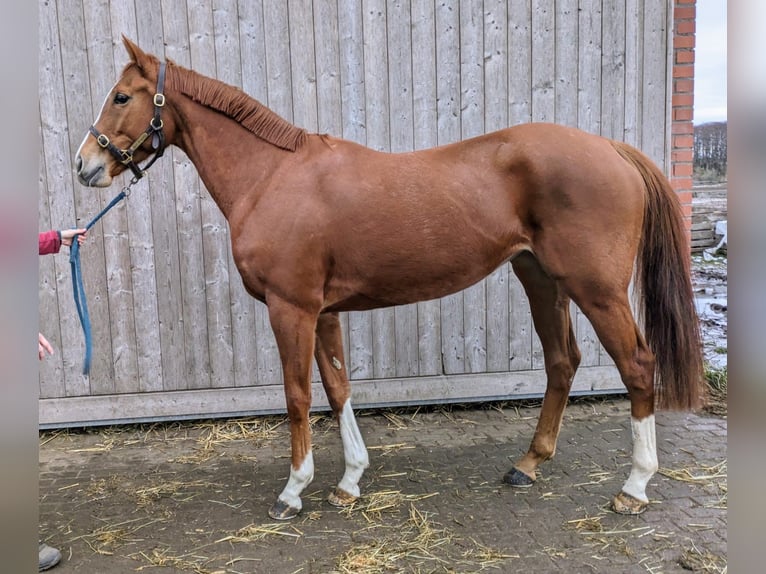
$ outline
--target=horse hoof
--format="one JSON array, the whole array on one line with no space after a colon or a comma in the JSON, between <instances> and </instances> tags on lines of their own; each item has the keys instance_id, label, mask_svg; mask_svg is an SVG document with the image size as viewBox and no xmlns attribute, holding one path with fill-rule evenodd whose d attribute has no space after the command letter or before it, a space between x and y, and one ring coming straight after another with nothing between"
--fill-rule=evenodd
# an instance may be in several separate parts
<instances>
[{"instance_id":1,"label":"horse hoof","mask_svg":"<svg viewBox=\"0 0 766 574\"><path fill-rule=\"evenodd\" d=\"M277 520L289 520L295 517L300 513L301 509L292 507L281 500L278 499L274 505L270 508L268 513L271 518Z\"/></svg>"},{"instance_id":2,"label":"horse hoof","mask_svg":"<svg viewBox=\"0 0 766 574\"><path fill-rule=\"evenodd\" d=\"M332 506L339 507L347 507L354 503L358 498L358 497L350 494L342 489L336 487L328 496L328 501Z\"/></svg>"},{"instance_id":3,"label":"horse hoof","mask_svg":"<svg viewBox=\"0 0 766 574\"><path fill-rule=\"evenodd\" d=\"M611 508L617 513L625 515L637 515L643 513L648 506L648 502L642 501L622 491L613 498Z\"/></svg>"},{"instance_id":4,"label":"horse hoof","mask_svg":"<svg viewBox=\"0 0 766 574\"><path fill-rule=\"evenodd\" d=\"M536 480L513 466L503 477L503 482L517 488L530 488Z\"/></svg>"}]
</instances>

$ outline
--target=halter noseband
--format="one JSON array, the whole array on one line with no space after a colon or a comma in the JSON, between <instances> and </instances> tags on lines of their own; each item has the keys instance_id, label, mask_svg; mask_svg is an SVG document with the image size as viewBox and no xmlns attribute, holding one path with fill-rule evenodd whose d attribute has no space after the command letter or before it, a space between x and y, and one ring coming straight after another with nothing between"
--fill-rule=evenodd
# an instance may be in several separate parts
<instances>
[{"instance_id":1,"label":"halter noseband","mask_svg":"<svg viewBox=\"0 0 766 574\"><path fill-rule=\"evenodd\" d=\"M145 175L145 171L164 153L164 144L163 123L160 116L162 108L165 104L165 97L163 92L166 67L166 62L160 62L156 92L153 97L154 114L145 131L126 149L120 149L104 134L99 132L94 125L90 126L89 131L96 139L99 146L108 150L117 161L131 169L134 175L133 181L137 181ZM154 156L142 169L134 162L133 153L152 135L152 147L156 150Z\"/></svg>"}]
</instances>

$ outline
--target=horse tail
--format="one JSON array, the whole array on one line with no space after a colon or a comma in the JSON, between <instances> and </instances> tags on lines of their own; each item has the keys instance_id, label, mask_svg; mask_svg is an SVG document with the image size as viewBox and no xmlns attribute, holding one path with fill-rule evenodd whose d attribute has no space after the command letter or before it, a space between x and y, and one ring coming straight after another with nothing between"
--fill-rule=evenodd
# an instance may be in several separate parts
<instances>
[{"instance_id":1,"label":"horse tail","mask_svg":"<svg viewBox=\"0 0 766 574\"><path fill-rule=\"evenodd\" d=\"M635 286L638 290L638 306L647 343L655 356L655 396L657 409L694 410L701 407L704 396L701 337L691 281L691 252L680 202L669 181L660 170L645 154L625 143L613 141L612 144L621 157L634 166L643 178L646 195L642 233L636 265Z\"/></svg>"}]
</instances>

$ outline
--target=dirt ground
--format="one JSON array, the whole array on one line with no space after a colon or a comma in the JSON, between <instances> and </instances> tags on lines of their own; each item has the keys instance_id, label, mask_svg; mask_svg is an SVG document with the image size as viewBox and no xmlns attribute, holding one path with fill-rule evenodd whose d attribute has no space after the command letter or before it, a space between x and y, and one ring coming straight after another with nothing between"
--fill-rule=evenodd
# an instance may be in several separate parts
<instances>
[{"instance_id":1,"label":"dirt ground","mask_svg":"<svg viewBox=\"0 0 766 574\"><path fill-rule=\"evenodd\" d=\"M521 569L536 572L725 572L727 536L727 419L707 414L658 413L657 430L660 471L649 484L650 507L642 516L624 517L608 510L608 500L623 484L630 467L629 402L623 397L575 400L567 408L556 457L544 465L542 478L529 490L516 490L501 484L502 475L529 444L540 407L534 403L362 412L358 422L371 454L371 465L361 482L363 496L354 508L339 511L324 500L343 472L342 451L336 423L326 415L314 418L316 478L305 494L303 514L287 524L269 520L267 510L286 482L289 462L288 428L283 418L276 417L40 433L40 536L65 555L56 573L265 573L512 572Z\"/></svg>"},{"instance_id":2,"label":"dirt ground","mask_svg":"<svg viewBox=\"0 0 766 574\"><path fill-rule=\"evenodd\" d=\"M630 467L629 403L624 396L572 400L567 409L556 456L542 467L542 477L530 490L511 489L500 482L503 475L528 446L540 409L537 401L362 412L358 422L370 452L371 464L361 482L362 498L351 509L339 510L326 503L326 495L343 474L342 450L335 420L321 414L313 418L316 477L304 495L304 510L298 518L286 524L270 520L266 513L288 478L289 432L284 416L40 432L40 537L65 555L53 572L94 574L142 572L159 573L237 574L518 572L633 573L727 572L727 427L725 400L717 409L697 414L660 412L657 416L657 443L661 471L649 483L650 507L641 517L624 517L609 511L607 502L622 486ZM706 357L720 369L726 366L726 260L696 257L694 267Z\"/></svg>"}]
</instances>

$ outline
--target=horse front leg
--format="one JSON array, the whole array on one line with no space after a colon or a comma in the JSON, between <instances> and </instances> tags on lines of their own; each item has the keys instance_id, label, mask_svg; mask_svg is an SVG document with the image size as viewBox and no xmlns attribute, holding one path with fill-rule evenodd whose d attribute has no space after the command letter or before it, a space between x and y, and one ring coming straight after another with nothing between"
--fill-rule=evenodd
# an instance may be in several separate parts
<instances>
[{"instance_id":1,"label":"horse front leg","mask_svg":"<svg viewBox=\"0 0 766 574\"><path fill-rule=\"evenodd\" d=\"M271 518L281 520L290 519L298 515L302 508L301 493L313 481L314 470L309 419L309 411L311 403L311 363L314 346L314 335L318 314L305 310L276 297L267 297L270 321L279 350L283 371L284 387L291 434L291 464L288 482L269 512Z\"/></svg>"},{"instance_id":2,"label":"horse front leg","mask_svg":"<svg viewBox=\"0 0 766 574\"><path fill-rule=\"evenodd\" d=\"M350 385L346 369L342 344L342 333L337 313L320 314L316 331L317 336L315 354L323 385L334 415L338 419L343 446L346 469L341 481L328 497L330 504L341 507L351 505L360 495L359 482L365 469L369 466L369 457L355 418L350 399Z\"/></svg>"}]
</instances>

